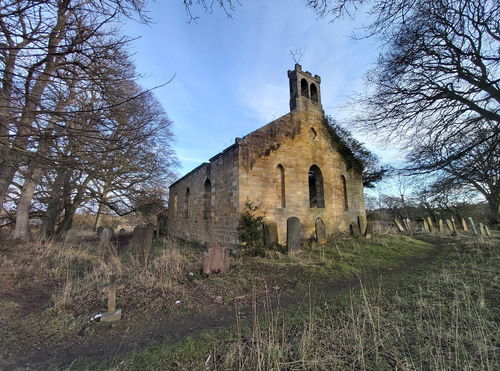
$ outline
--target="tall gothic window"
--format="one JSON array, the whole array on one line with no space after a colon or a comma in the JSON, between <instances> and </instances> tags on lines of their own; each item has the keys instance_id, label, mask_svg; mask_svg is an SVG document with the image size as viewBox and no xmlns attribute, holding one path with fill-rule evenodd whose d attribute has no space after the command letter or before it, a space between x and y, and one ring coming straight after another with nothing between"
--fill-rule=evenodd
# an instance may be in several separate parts
<instances>
[{"instance_id":1,"label":"tall gothic window","mask_svg":"<svg viewBox=\"0 0 500 371\"><path fill-rule=\"evenodd\" d=\"M173 215L176 217L178 217L178 194L176 193L174 197L173 208Z\"/></svg>"},{"instance_id":2,"label":"tall gothic window","mask_svg":"<svg viewBox=\"0 0 500 371\"><path fill-rule=\"evenodd\" d=\"M207 178L204 184L204 202L203 217L205 220L209 220L211 215L211 207L212 209L211 202L212 195L211 192L212 192L211 181Z\"/></svg>"},{"instance_id":3,"label":"tall gothic window","mask_svg":"<svg viewBox=\"0 0 500 371\"><path fill-rule=\"evenodd\" d=\"M302 79L301 82L301 95L305 97L309 98L309 87L307 81L304 79Z\"/></svg>"},{"instance_id":4,"label":"tall gothic window","mask_svg":"<svg viewBox=\"0 0 500 371\"><path fill-rule=\"evenodd\" d=\"M308 174L309 186L309 190L310 208L324 208L325 206L324 198L323 181L322 173L319 167L315 165L312 165L309 170Z\"/></svg>"},{"instance_id":5,"label":"tall gothic window","mask_svg":"<svg viewBox=\"0 0 500 371\"><path fill-rule=\"evenodd\" d=\"M278 197L280 201L279 203L280 207L285 208L286 206L285 184L285 172L284 168L280 163L277 167L278 188L277 189L278 193Z\"/></svg>"},{"instance_id":6,"label":"tall gothic window","mask_svg":"<svg viewBox=\"0 0 500 371\"><path fill-rule=\"evenodd\" d=\"M345 210L349 209L348 208L348 199L347 190L346 179L344 175L342 175L341 178L342 187L343 197L343 205Z\"/></svg>"},{"instance_id":7,"label":"tall gothic window","mask_svg":"<svg viewBox=\"0 0 500 371\"><path fill-rule=\"evenodd\" d=\"M312 82L310 88L311 100L314 102L318 103L318 91L316 85L313 83Z\"/></svg>"},{"instance_id":8,"label":"tall gothic window","mask_svg":"<svg viewBox=\"0 0 500 371\"><path fill-rule=\"evenodd\" d=\"M190 192L189 188L186 189L185 198L185 215L185 219L189 219L189 204Z\"/></svg>"}]
</instances>

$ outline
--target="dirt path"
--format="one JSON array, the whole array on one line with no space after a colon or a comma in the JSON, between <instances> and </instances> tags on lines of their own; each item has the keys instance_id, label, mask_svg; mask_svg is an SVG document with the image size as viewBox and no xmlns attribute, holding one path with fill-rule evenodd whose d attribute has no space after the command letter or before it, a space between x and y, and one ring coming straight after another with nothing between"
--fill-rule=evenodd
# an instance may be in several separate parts
<instances>
[{"instance_id":1,"label":"dirt path","mask_svg":"<svg viewBox=\"0 0 500 371\"><path fill-rule=\"evenodd\" d=\"M81 368L89 367L85 360L89 360L91 364L114 360L124 354L135 350L139 350L162 343L176 341L188 336L193 336L207 329L214 329L220 327L231 327L235 322L235 308L221 305L210 305L202 312L192 315L185 315L179 318L155 318L155 324L146 318L132 326L129 322L120 322L114 328L103 327L95 334L76 342L67 344L61 347L44 346L39 349L27 352L13 360L4 360L4 365L0 360L0 368L11 369L67 369L72 367ZM315 285L313 289L288 291L280 295L279 299L273 299L273 306L278 305L278 300L281 308L291 308L303 302L309 302L309 296L316 298L339 295L349 290L359 287L359 278L353 278ZM361 278L375 280L383 276L385 280L397 281L424 272L429 265L446 255L446 249L435 243L433 248L423 257L411 257L402 262L398 268L377 271L366 274ZM252 310L251 305L243 305L239 312L250 314Z\"/></svg>"}]
</instances>

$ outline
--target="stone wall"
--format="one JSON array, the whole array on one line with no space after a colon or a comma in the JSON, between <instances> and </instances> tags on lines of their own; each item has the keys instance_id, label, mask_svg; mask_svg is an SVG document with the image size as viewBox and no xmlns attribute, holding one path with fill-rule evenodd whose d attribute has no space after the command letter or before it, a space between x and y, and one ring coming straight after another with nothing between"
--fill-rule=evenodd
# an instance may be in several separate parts
<instances>
[{"instance_id":1,"label":"stone wall","mask_svg":"<svg viewBox=\"0 0 500 371\"><path fill-rule=\"evenodd\" d=\"M361 176L356 170L347 168L345 159L334 147L324 122L322 113L310 111L294 111L239 140L240 148L239 195L240 211L244 206L246 201L260 202L268 220L276 222L278 229L279 243L286 243L286 220L291 217L298 217L303 224L305 237L309 237L315 232L315 222L318 217L324 221L327 235L339 231L347 231L351 223L361 223L363 229L366 222ZM309 198L309 184L308 171L312 165L318 166L322 172L325 208L310 207ZM348 208L345 210L342 175L346 180ZM284 172L284 206L282 201L281 172ZM283 170L279 169L277 165L281 165Z\"/></svg>"},{"instance_id":2,"label":"stone wall","mask_svg":"<svg viewBox=\"0 0 500 371\"><path fill-rule=\"evenodd\" d=\"M210 163L204 163L170 186L168 229L169 235L190 240L194 240L204 243L211 243L218 242L226 244L238 243L237 225L239 212L238 207L238 146L234 145L210 159ZM188 202L186 202L186 192L189 188Z\"/></svg>"}]
</instances>

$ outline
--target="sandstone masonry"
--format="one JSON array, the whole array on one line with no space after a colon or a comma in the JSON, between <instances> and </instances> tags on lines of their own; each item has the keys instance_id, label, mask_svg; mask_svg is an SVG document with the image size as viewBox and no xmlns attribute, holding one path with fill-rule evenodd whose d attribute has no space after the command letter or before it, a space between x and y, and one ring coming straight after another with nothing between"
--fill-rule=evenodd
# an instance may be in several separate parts
<instances>
[{"instance_id":1,"label":"sandstone masonry","mask_svg":"<svg viewBox=\"0 0 500 371\"><path fill-rule=\"evenodd\" d=\"M342 151L340 146L332 136L331 129L326 122L321 104L320 89L320 78L302 70L300 65L295 65L295 69L288 72L290 84L290 104L291 112L242 138L237 138L234 144L184 176L170 186L168 233L174 236L207 243L235 244L239 242L237 228L239 216L247 201L261 203L267 221L276 223L279 242L285 245L287 233L287 220L295 216L301 221L303 237L308 238L314 235L318 218L324 223L326 234L349 230L349 226L354 222L364 232L366 220L361 172Z\"/></svg>"}]
</instances>

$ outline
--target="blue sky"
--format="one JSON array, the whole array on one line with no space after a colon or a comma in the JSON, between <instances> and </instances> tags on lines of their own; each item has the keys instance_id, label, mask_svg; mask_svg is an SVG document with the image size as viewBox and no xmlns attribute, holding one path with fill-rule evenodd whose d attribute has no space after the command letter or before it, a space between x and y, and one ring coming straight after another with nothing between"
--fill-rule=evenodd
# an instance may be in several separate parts
<instances>
[{"instance_id":1,"label":"blue sky","mask_svg":"<svg viewBox=\"0 0 500 371\"><path fill-rule=\"evenodd\" d=\"M302 47L305 51L300 63L304 69L321 76L322 101L325 112L338 119L348 116L353 107L346 107L348 97L363 88L363 75L377 57L376 40L352 40L352 34L363 22L359 16L356 22L349 19L333 24L319 18L305 5L305 0L260 1L242 0L229 20L220 8L211 14L205 13L200 7L192 10L201 17L194 23L190 23L181 0L151 2L149 10L154 23L148 26L132 22L126 24L124 32L132 37L141 36L132 45L138 72L145 75L141 82L144 87L150 88L174 78L171 83L155 91L157 97L174 123L176 142L174 147L183 167L178 172L183 175L233 143L235 138L242 136L289 112L289 100L287 70L293 68L294 63L289 51ZM355 133L356 137L387 161L398 157L395 149L384 149L381 144L373 141L373 135L366 133Z\"/></svg>"}]
</instances>

